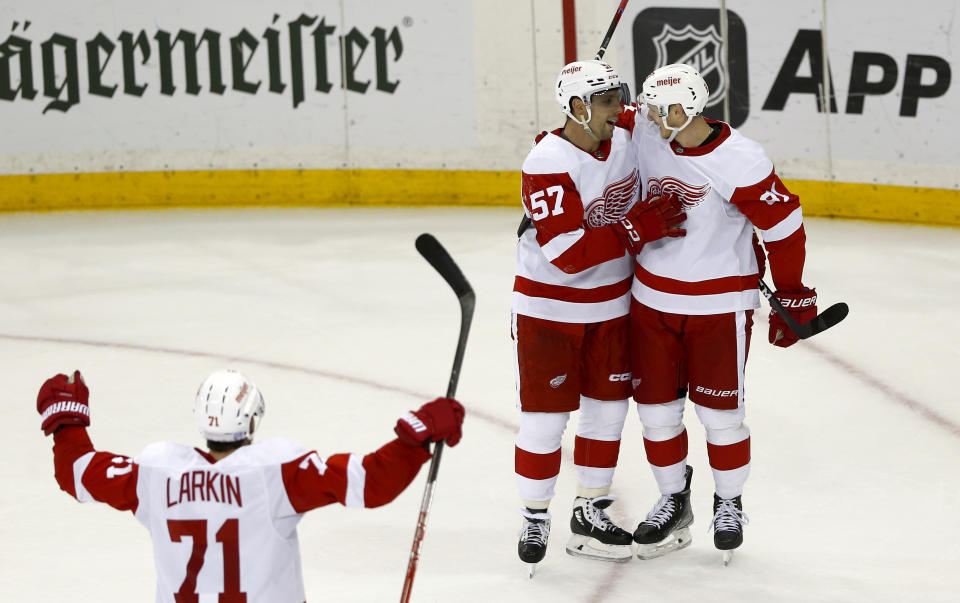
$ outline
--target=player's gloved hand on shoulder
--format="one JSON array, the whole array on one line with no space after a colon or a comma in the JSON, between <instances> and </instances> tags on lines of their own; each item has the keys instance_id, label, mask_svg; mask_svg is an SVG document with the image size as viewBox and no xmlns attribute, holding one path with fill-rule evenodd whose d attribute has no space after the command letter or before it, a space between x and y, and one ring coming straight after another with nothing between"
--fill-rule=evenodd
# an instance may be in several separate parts
<instances>
[{"instance_id":1,"label":"player's gloved hand on shoulder","mask_svg":"<svg viewBox=\"0 0 960 603\"><path fill-rule=\"evenodd\" d=\"M74 372L72 376L59 374L49 379L42 385L37 398L37 410L43 419L41 427L45 435L49 435L62 426L73 425L89 426L90 422L89 405L88 401L89 391L79 370Z\"/></svg>"},{"instance_id":2,"label":"player's gloved hand on shoulder","mask_svg":"<svg viewBox=\"0 0 960 603\"><path fill-rule=\"evenodd\" d=\"M619 238L629 252L634 255L638 254L644 244L666 237L684 237L686 230L678 227L686 218L680 198L670 193L666 193L658 196L649 196L643 201L637 202L625 216L611 225Z\"/></svg>"},{"instance_id":3,"label":"player's gloved hand on shoulder","mask_svg":"<svg viewBox=\"0 0 960 603\"><path fill-rule=\"evenodd\" d=\"M433 401L423 405L419 410L408 412L397 421L395 431L400 440L412 446L423 446L430 442L446 440L447 445L454 446L460 441L462 433L461 428L464 418L465 412L463 405L451 398L438 398Z\"/></svg>"},{"instance_id":4,"label":"player's gloved hand on shoulder","mask_svg":"<svg viewBox=\"0 0 960 603\"><path fill-rule=\"evenodd\" d=\"M776 291L775 296L798 324L803 324L813 319L818 314L816 305L817 297L815 289L806 289L801 292ZM797 342L798 338L776 311L771 310L769 321L769 328L768 339L770 343L778 347L788 347Z\"/></svg>"}]
</instances>

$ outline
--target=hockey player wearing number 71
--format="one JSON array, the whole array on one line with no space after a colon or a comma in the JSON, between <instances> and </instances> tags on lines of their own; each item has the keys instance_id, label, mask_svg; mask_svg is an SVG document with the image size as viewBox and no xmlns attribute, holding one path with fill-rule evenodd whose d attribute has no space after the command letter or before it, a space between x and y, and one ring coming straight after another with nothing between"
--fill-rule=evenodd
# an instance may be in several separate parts
<instances>
[{"instance_id":1,"label":"hockey player wearing number 71","mask_svg":"<svg viewBox=\"0 0 960 603\"><path fill-rule=\"evenodd\" d=\"M640 558L650 558L689 545L691 467L686 466L687 434L682 421L685 401L688 395L706 432L707 450L715 485L712 526L715 547L723 551L725 563L742 541L745 522L741 496L750 468L750 430L744 422L744 371L750 343L753 310L759 307L758 278L763 276L765 260L753 228L759 229L767 250L777 296L799 324L816 316L816 292L801 283L805 254L805 236L799 198L787 190L761 146L725 124L701 116L710 92L698 71L682 63L658 68L644 80L634 138L647 193L671 192L681 197L687 216L685 238L660 240L645 246L636 258L630 315L633 392L642 424L646 454L662 496L634 533ZM798 340L779 316L771 312L769 342L785 348Z\"/></svg>"},{"instance_id":2,"label":"hockey player wearing number 71","mask_svg":"<svg viewBox=\"0 0 960 603\"><path fill-rule=\"evenodd\" d=\"M439 398L399 418L395 428L398 437L368 455L336 454L324 459L288 440L276 437L253 445L252 438L266 407L256 385L237 371L225 370L212 373L198 388L193 413L210 451L164 442L152 444L135 458L94 450L85 428L90 424L88 390L78 370L70 377L61 373L47 380L38 392L37 406L45 435L53 434L55 475L60 487L81 502L98 501L131 513L151 532L157 577L156 598L157 603L198 603L203 600L224 603L303 603L305 599L296 526L306 511L336 502L349 507L376 507L390 502L406 488L430 455L426 444L444 439L451 447L460 440L464 409L455 399Z\"/></svg>"}]
</instances>

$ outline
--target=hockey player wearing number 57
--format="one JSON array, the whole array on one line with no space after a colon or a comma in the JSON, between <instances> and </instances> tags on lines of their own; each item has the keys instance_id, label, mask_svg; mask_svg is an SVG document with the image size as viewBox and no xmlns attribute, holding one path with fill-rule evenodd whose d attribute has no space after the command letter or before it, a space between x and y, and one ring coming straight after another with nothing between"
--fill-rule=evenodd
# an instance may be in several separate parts
<instances>
[{"instance_id":1,"label":"hockey player wearing number 57","mask_svg":"<svg viewBox=\"0 0 960 603\"><path fill-rule=\"evenodd\" d=\"M630 393L627 320L633 256L647 241L683 236L681 207L675 196L658 196L634 210L639 184L636 156L630 142L634 111L624 109L619 75L609 64L597 60L568 63L558 75L554 93L567 119L563 127L541 135L522 165L522 204L532 226L519 234L512 308L512 334L515 348L518 406L522 412L515 450L515 466L523 518L517 554L532 569L545 556L551 517L548 511L561 465L561 439L571 412L580 409L574 452L579 484L570 523L572 533L565 550L573 555L611 561L626 561L632 557L632 536L609 519L606 510L614 499L609 495Z\"/></svg>"},{"instance_id":2,"label":"hockey player wearing number 57","mask_svg":"<svg viewBox=\"0 0 960 603\"><path fill-rule=\"evenodd\" d=\"M662 496L635 533L640 558L655 557L690 544L688 527L693 521L689 500L692 469L687 466L687 434L682 421L685 401L688 395L706 432L708 458L715 484L713 528L715 547L724 551L725 563L742 541L746 521L740 497L750 469L750 432L744 421L744 372L750 342L753 310L759 307L758 278L763 276L765 259L753 229L758 228L766 246L777 295L799 324L816 316L816 293L800 282L806 251L800 199L786 189L760 145L723 123L702 117L709 93L701 74L686 64L673 64L657 69L645 79L639 101L640 109L633 135L647 192L671 192L681 197L687 215L685 239L665 239L645 246L636 259L630 315L633 393L643 428L646 453ZM769 342L784 348L798 340L779 316L771 312Z\"/></svg>"},{"instance_id":3,"label":"hockey player wearing number 57","mask_svg":"<svg viewBox=\"0 0 960 603\"><path fill-rule=\"evenodd\" d=\"M224 603L303 603L305 599L296 527L305 512L334 502L351 507L376 507L392 501L409 485L430 455L427 442L445 440L451 447L460 440L464 409L455 399L439 398L403 416L396 425L397 438L368 455L336 454L324 459L286 439L274 438L253 445L252 438L266 407L256 385L237 371L226 370L214 372L201 384L194 402L194 416L210 451L164 442L152 444L135 458L94 450L85 428L90 424L88 389L79 371L50 378L42 385L36 402L45 435L53 434L55 475L61 488L81 502L98 501L131 513L151 532L157 576L156 599L157 603L198 603L203 600Z\"/></svg>"}]
</instances>

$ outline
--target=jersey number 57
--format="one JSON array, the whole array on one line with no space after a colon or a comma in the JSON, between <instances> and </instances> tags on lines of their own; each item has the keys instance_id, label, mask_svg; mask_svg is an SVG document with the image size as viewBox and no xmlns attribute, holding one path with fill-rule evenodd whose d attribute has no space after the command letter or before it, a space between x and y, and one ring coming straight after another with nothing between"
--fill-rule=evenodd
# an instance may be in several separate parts
<instances>
[{"instance_id":1,"label":"jersey number 57","mask_svg":"<svg viewBox=\"0 0 960 603\"><path fill-rule=\"evenodd\" d=\"M531 194L529 198L532 212L531 216L533 220L540 220L550 215L559 215L563 213L562 203L563 193L563 186L555 185ZM553 201L552 211L549 206L548 199Z\"/></svg>"}]
</instances>

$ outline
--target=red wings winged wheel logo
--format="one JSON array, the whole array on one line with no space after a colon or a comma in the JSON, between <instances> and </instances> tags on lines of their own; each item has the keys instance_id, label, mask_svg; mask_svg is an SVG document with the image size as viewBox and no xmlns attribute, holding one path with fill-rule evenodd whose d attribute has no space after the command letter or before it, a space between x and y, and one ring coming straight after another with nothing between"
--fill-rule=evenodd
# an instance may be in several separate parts
<instances>
[{"instance_id":1,"label":"red wings winged wheel logo","mask_svg":"<svg viewBox=\"0 0 960 603\"><path fill-rule=\"evenodd\" d=\"M679 197L685 209L690 209L702 203L711 189L709 182L698 187L669 176L661 178L652 178L648 180L648 195L659 195L665 193L671 193Z\"/></svg>"},{"instance_id":2,"label":"red wings winged wheel logo","mask_svg":"<svg viewBox=\"0 0 960 603\"><path fill-rule=\"evenodd\" d=\"M587 227L594 228L615 222L623 216L636 198L640 183L638 170L634 169L628 176L605 187L602 196L596 198L590 202L585 211L585 223Z\"/></svg>"}]
</instances>

